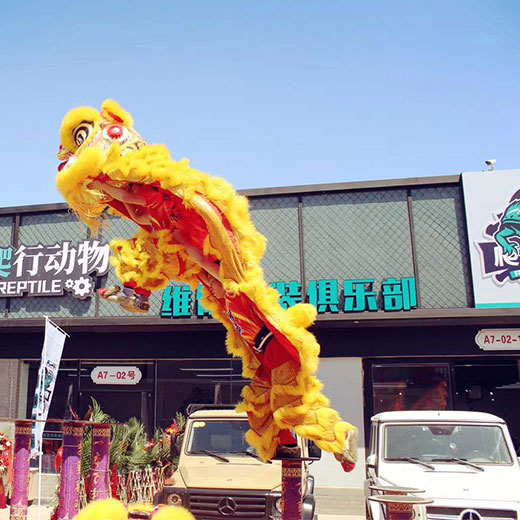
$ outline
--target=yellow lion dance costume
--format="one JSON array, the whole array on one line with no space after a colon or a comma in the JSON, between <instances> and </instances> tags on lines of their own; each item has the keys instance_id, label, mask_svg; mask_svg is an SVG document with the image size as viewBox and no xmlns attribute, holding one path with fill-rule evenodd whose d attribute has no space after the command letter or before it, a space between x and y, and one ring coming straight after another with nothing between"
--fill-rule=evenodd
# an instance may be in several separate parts
<instances>
[{"instance_id":1,"label":"yellow lion dance costume","mask_svg":"<svg viewBox=\"0 0 520 520\"><path fill-rule=\"evenodd\" d=\"M172 520L195 520L194 516L187 510L179 506L168 506L155 508L147 504L137 504L127 508L123 503L115 499L105 499L92 502L88 505L75 516L75 520L124 520L135 519Z\"/></svg>"},{"instance_id":2,"label":"yellow lion dance costume","mask_svg":"<svg viewBox=\"0 0 520 520\"><path fill-rule=\"evenodd\" d=\"M278 304L279 294L264 281L260 262L265 250L266 240L255 228L250 218L247 199L237 194L228 182L192 169L187 160L173 161L164 145L148 145L134 129L132 117L113 100L103 102L101 112L89 107L77 107L65 116L61 128L60 165L56 184L72 209L94 234L102 224L105 210L134 221L140 228L135 237L129 240L116 240L111 243L114 254L112 261L118 276L125 287L122 293L118 287L99 291L101 296L116 301L129 311L146 312L149 306L147 299L150 292L163 289L173 280L189 284L193 290L202 285L204 307L227 328L227 352L243 359L243 376L251 380L250 385L244 388L239 409L247 412L250 425L247 440L264 460L283 455L283 448L294 444L292 432L312 440L322 449L334 453L346 470L352 469L356 459L357 429L342 420L321 391L322 385L315 376L320 348L314 336L305 329L315 321L316 309L308 304L300 304L286 310Z\"/></svg>"}]
</instances>

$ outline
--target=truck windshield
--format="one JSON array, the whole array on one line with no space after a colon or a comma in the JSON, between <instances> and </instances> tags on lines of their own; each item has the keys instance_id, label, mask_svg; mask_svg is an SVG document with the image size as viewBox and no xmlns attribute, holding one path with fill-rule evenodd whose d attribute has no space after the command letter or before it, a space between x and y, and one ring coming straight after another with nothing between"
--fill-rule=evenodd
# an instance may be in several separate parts
<instances>
[{"instance_id":1,"label":"truck windshield","mask_svg":"<svg viewBox=\"0 0 520 520\"><path fill-rule=\"evenodd\" d=\"M476 464L512 464L512 459L501 428L493 425L430 424L409 424L405 425L388 425L385 429L384 460L406 460L406 458L412 458L418 461L434 463L460 463L464 461Z\"/></svg>"},{"instance_id":2,"label":"truck windshield","mask_svg":"<svg viewBox=\"0 0 520 520\"><path fill-rule=\"evenodd\" d=\"M249 428L248 420L231 420L193 420L192 425L190 438L187 447L187 452L194 453L208 451L218 454L234 454L247 456L247 453L253 453L253 449L248 444L244 437Z\"/></svg>"}]
</instances>

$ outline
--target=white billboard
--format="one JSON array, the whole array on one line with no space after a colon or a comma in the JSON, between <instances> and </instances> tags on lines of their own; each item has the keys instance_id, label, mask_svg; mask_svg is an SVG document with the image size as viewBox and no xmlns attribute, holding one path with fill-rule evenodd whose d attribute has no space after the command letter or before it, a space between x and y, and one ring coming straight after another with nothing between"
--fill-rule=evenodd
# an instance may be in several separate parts
<instances>
[{"instance_id":1,"label":"white billboard","mask_svg":"<svg viewBox=\"0 0 520 520\"><path fill-rule=\"evenodd\" d=\"M476 308L520 307L520 170L509 170L507 171L469 172L462 174L464 196L466 212L472 275Z\"/></svg>"}]
</instances>

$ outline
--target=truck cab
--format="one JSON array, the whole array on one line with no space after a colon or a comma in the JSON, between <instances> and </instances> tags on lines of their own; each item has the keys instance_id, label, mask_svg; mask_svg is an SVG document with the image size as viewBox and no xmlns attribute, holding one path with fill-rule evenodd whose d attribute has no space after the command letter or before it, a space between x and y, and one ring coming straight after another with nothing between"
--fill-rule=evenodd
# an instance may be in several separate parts
<instances>
[{"instance_id":1,"label":"truck cab","mask_svg":"<svg viewBox=\"0 0 520 520\"><path fill-rule=\"evenodd\" d=\"M469 520L520 519L520 465L505 421L491 414L476 412L442 411L400 411L380 413L372 417L370 446L366 464L365 490L367 515L371 520L382 520L383 512L378 504L368 500L369 496L376 493L370 486L389 486L415 488L424 491L417 494L434 500L433 504L416 509L416 517L432 520Z\"/></svg>"},{"instance_id":2,"label":"truck cab","mask_svg":"<svg viewBox=\"0 0 520 520\"><path fill-rule=\"evenodd\" d=\"M174 450L178 456L178 466L168 483L156 497L155 502L172 505L181 505L190 510L197 520L221 518L241 518L271 520L282 518L281 483L281 462L274 460L268 463L262 462L244 438L249 426L246 413L236 413L233 409L216 409L212 408L195 411L188 416L183 434L176 439ZM309 464L302 461L303 520L312 520L314 516L315 502L313 494L314 486L314 479L309 473ZM313 456L313 445L310 449L305 439L297 438L303 457Z\"/></svg>"}]
</instances>

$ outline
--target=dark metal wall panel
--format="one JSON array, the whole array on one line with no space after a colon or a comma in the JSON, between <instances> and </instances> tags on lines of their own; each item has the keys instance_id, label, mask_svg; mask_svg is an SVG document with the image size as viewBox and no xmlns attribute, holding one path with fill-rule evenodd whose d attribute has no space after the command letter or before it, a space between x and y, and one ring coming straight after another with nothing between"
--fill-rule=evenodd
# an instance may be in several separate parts
<instances>
[{"instance_id":1,"label":"dark metal wall panel","mask_svg":"<svg viewBox=\"0 0 520 520\"><path fill-rule=\"evenodd\" d=\"M417 259L416 260L422 307L426 309L471 307L473 303L463 203L460 184L437 185L414 187L408 192L405 186L393 188L352 191L336 191L301 195L301 228L299 224L299 197L292 195L253 197L250 201L251 215L256 227L268 240L263 266L267 282L300 280L302 267L301 251L304 257L304 273L307 284L312 280L334 279L340 281L352 279L375 279L374 291L380 292L380 282L391 276L398 278L414 276L407 196L410 192ZM97 306L101 316L129 316L119 306L93 298L82 302L68 295L63 297L12 298L9 317L15 318L95 316ZM59 211L55 213L22 213L19 238L22 244L52 244L68 240L75 243L87 237L87 230L81 226L74 215ZM110 217L108 228L103 231L103 240L109 241L115 238L129 239L138 227L126 220ZM1 215L0 220L0 248L11 243L13 215ZM162 297L162 291L152 294L150 316L159 316ZM107 286L119 283L112 269L101 285ZM5 299L0 299L0 316L5 309Z\"/></svg>"},{"instance_id":2,"label":"dark metal wall panel","mask_svg":"<svg viewBox=\"0 0 520 520\"><path fill-rule=\"evenodd\" d=\"M298 199L295 197L263 198L262 199L258 198L250 201L251 216L256 227L267 239L267 250L262 263L267 282L300 280L299 240L298 229Z\"/></svg>"},{"instance_id":3,"label":"dark metal wall panel","mask_svg":"<svg viewBox=\"0 0 520 520\"><path fill-rule=\"evenodd\" d=\"M410 232L406 190L374 190L365 191L303 196L303 234L305 257L305 270L306 280L328 279L336 279L340 281L352 279L375 279L374 288L379 291L380 282L389 277L410 277L414 275L411 248Z\"/></svg>"},{"instance_id":4,"label":"dark metal wall panel","mask_svg":"<svg viewBox=\"0 0 520 520\"><path fill-rule=\"evenodd\" d=\"M6 247L11 244L12 222L12 217L0 217L0 247Z\"/></svg>"},{"instance_id":5,"label":"dark metal wall panel","mask_svg":"<svg viewBox=\"0 0 520 520\"><path fill-rule=\"evenodd\" d=\"M0 217L0 248L8 247L11 243L12 225L12 217L8 216L9 217ZM7 301L5 298L0 298L0 319L3 319L5 316L5 312Z\"/></svg>"},{"instance_id":6,"label":"dark metal wall panel","mask_svg":"<svg viewBox=\"0 0 520 520\"><path fill-rule=\"evenodd\" d=\"M467 234L466 230L462 192L459 185L412 189L412 194L415 236L417 248L417 260L419 275L422 308L460 308L473 306Z\"/></svg>"},{"instance_id":7,"label":"dark metal wall panel","mask_svg":"<svg viewBox=\"0 0 520 520\"><path fill-rule=\"evenodd\" d=\"M28 245L34 245L38 243L46 245L52 245L67 240L76 243L87 238L87 230L72 213L65 212L61 213L49 213L22 215L19 233L19 242Z\"/></svg>"}]
</instances>

